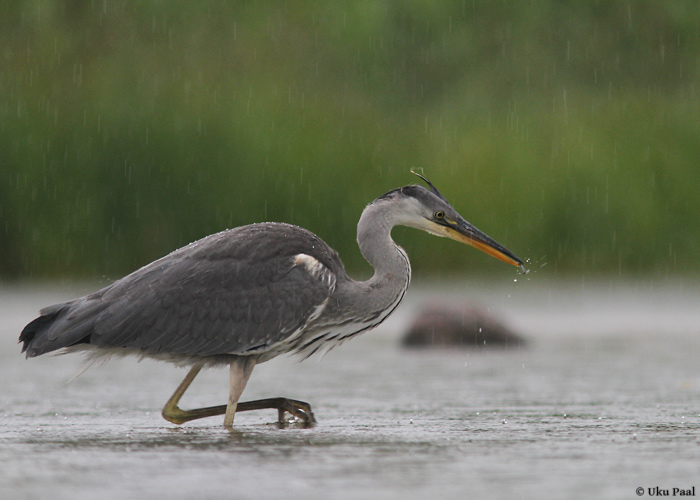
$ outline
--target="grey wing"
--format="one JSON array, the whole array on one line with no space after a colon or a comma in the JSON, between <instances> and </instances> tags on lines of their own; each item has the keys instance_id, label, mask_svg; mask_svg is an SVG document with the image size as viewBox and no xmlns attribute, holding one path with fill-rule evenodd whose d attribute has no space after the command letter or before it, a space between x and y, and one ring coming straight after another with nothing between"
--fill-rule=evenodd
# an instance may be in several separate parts
<instances>
[{"instance_id":1,"label":"grey wing","mask_svg":"<svg viewBox=\"0 0 700 500\"><path fill-rule=\"evenodd\" d=\"M303 328L306 323L320 312L335 289L335 273L313 258L301 259L297 256L281 255L263 261L250 258L187 259L157 262L141 270L141 275L107 289L100 299L110 305L97 316L89 343L103 347L122 347L150 354L164 353L202 356L264 352Z\"/></svg>"}]
</instances>

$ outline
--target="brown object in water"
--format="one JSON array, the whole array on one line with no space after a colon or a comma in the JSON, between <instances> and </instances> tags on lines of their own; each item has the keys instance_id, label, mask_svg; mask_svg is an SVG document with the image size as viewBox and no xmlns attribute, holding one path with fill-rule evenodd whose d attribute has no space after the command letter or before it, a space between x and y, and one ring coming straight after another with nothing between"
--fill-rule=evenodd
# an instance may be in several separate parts
<instances>
[{"instance_id":1,"label":"brown object in water","mask_svg":"<svg viewBox=\"0 0 700 500\"><path fill-rule=\"evenodd\" d=\"M409 347L454 346L469 348L482 349L491 347L500 348L516 348L523 347L526 343L525 339L515 333L492 315L480 308L466 305L462 306L431 305L424 308L416 317L402 340L403 345Z\"/></svg>"}]
</instances>

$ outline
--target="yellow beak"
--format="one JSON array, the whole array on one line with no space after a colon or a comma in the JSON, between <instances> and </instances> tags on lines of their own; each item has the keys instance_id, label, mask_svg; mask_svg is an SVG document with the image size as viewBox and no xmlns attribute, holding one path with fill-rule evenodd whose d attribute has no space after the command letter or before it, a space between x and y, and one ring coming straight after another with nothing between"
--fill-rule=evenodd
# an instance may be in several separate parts
<instances>
[{"instance_id":1,"label":"yellow beak","mask_svg":"<svg viewBox=\"0 0 700 500\"><path fill-rule=\"evenodd\" d=\"M512 265L518 266L524 274L528 272L523 263L517 256L487 235L465 220L461 218L455 222L448 225L443 225L437 224L436 229L445 236L455 240L469 245L480 250L493 257Z\"/></svg>"}]
</instances>

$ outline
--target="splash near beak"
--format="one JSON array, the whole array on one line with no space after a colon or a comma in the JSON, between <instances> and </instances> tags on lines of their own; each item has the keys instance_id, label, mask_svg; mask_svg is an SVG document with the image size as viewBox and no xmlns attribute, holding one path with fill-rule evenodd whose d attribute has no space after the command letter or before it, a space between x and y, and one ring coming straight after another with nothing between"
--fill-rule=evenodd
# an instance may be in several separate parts
<instances>
[{"instance_id":1,"label":"splash near beak","mask_svg":"<svg viewBox=\"0 0 700 500\"><path fill-rule=\"evenodd\" d=\"M523 262L517 256L487 235L465 220L461 219L451 226L441 226L441 230L445 236L478 249L491 256L509 264L520 267L522 273L527 275L528 271L524 266Z\"/></svg>"}]
</instances>

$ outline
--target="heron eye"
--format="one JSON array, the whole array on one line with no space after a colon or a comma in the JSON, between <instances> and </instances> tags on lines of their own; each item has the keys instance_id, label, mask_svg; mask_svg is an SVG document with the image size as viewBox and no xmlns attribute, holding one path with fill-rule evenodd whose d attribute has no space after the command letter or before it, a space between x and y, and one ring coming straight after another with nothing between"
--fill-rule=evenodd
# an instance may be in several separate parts
<instances>
[{"instance_id":1,"label":"heron eye","mask_svg":"<svg viewBox=\"0 0 700 500\"><path fill-rule=\"evenodd\" d=\"M438 219L443 219L445 215L446 214L442 211L438 211L433 215Z\"/></svg>"}]
</instances>

